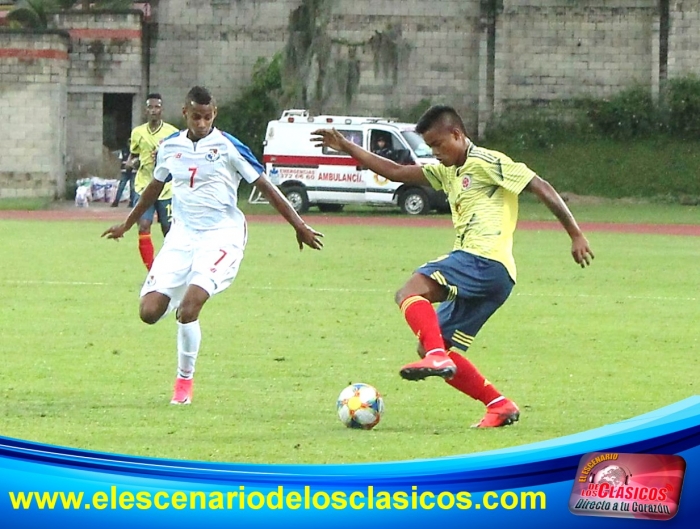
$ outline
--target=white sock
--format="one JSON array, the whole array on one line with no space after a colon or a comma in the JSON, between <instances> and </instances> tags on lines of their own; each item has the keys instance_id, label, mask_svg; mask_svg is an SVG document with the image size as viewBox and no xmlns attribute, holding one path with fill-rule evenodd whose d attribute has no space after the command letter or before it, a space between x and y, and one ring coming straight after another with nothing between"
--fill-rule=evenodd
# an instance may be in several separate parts
<instances>
[{"instance_id":1,"label":"white sock","mask_svg":"<svg viewBox=\"0 0 700 529\"><path fill-rule=\"evenodd\" d=\"M501 397L498 397L493 400L486 405L487 407L493 405L502 401L506 399L505 398L504 396L499 396Z\"/></svg>"},{"instance_id":2,"label":"white sock","mask_svg":"<svg viewBox=\"0 0 700 529\"><path fill-rule=\"evenodd\" d=\"M198 320L185 324L178 322L177 344L178 354L178 378L191 379L194 374L196 361L201 342L201 330Z\"/></svg>"}]
</instances>

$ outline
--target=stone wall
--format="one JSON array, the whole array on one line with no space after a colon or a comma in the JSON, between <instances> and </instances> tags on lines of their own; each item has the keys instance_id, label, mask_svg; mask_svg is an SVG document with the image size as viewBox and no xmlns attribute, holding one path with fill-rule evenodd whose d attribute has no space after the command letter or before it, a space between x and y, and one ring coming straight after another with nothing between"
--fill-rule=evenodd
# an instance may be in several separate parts
<instances>
[{"instance_id":1,"label":"stone wall","mask_svg":"<svg viewBox=\"0 0 700 529\"><path fill-rule=\"evenodd\" d=\"M669 32L668 61L668 77L671 78L693 74L700 77L700 0L683 0L681 1L671 1Z\"/></svg>"},{"instance_id":2,"label":"stone wall","mask_svg":"<svg viewBox=\"0 0 700 529\"><path fill-rule=\"evenodd\" d=\"M700 0L444 0L438 3L408 0L153 0L151 18L145 22L143 12L116 13L70 12L54 15L50 25L71 35L39 31L35 37L10 31L0 34L0 119L9 124L10 160L1 170L0 194L5 195L49 193L48 181L60 192L66 170L75 173L103 162L104 94L133 94L132 125L143 121L143 101L148 90L163 93L166 119L178 123L183 96L195 84L207 85L222 103L235 99L250 82L255 63L279 53L286 56L285 87L295 89L287 101L320 112L380 116L424 102L453 104L462 114L471 135L482 132L492 116L515 106L538 104L586 96L606 97L633 85L643 85L657 96L665 80L700 73Z\"/></svg>"},{"instance_id":3,"label":"stone wall","mask_svg":"<svg viewBox=\"0 0 700 529\"><path fill-rule=\"evenodd\" d=\"M103 132L103 98L105 93L134 94L132 114L134 125L141 121L143 109L142 103L147 90L147 64L144 47L143 13L138 11L128 13L80 12L66 12L53 15L53 27L67 30L71 38L69 79L68 86L68 110L67 117L68 143L67 150L69 170L80 176L86 173L100 174L104 159Z\"/></svg>"},{"instance_id":4,"label":"stone wall","mask_svg":"<svg viewBox=\"0 0 700 529\"><path fill-rule=\"evenodd\" d=\"M438 7L422 0L332 0L316 2L297 0L258 0L246 2L214 0L169 0L154 3L155 31L151 49L151 88L164 94L169 115L177 116L184 95L193 84L205 84L222 101L232 100L249 83L254 64L260 57L267 58L284 51L292 35L297 55L302 55L299 69L293 73L305 89L310 106L318 112L381 115L393 108L411 106L423 99L450 102L467 114L468 122L476 121L479 93L480 4L478 0L442 0ZM304 9L313 3L318 7L314 10ZM310 32L306 43L304 32Z\"/></svg>"},{"instance_id":5,"label":"stone wall","mask_svg":"<svg viewBox=\"0 0 700 529\"><path fill-rule=\"evenodd\" d=\"M588 0L573 2L566 0L504 0L502 13L497 17L495 70L496 112L513 105L530 104L534 102L567 99L583 96L604 97L636 84L651 86L653 77L658 74L658 64L654 65L654 34L658 35L657 0L623 1Z\"/></svg>"},{"instance_id":6,"label":"stone wall","mask_svg":"<svg viewBox=\"0 0 700 529\"><path fill-rule=\"evenodd\" d=\"M65 160L66 138L65 134L66 96L69 62L69 36L62 32L29 33L8 31L0 31L0 122L3 126L3 159L0 168L0 198L29 197L59 197L65 189Z\"/></svg>"}]
</instances>

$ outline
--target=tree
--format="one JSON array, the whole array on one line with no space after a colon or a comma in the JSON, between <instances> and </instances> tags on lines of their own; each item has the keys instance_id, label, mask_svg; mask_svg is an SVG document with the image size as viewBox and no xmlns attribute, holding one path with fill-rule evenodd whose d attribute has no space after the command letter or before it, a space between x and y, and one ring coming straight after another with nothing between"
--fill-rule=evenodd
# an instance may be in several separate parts
<instances>
[{"instance_id":1,"label":"tree","mask_svg":"<svg viewBox=\"0 0 700 529\"><path fill-rule=\"evenodd\" d=\"M48 22L50 13L59 9L59 4L58 0L20 0L12 10L7 14L7 19L11 24L20 26L26 28L40 29L48 27Z\"/></svg>"},{"instance_id":2,"label":"tree","mask_svg":"<svg viewBox=\"0 0 700 529\"><path fill-rule=\"evenodd\" d=\"M8 14L7 19L11 24L26 28L43 29L48 27L49 20L52 13L67 11L73 9L79 3L82 10L125 10L131 8L133 4L133 0L98 0L94 1L86 0L20 0L15 7Z\"/></svg>"}]
</instances>

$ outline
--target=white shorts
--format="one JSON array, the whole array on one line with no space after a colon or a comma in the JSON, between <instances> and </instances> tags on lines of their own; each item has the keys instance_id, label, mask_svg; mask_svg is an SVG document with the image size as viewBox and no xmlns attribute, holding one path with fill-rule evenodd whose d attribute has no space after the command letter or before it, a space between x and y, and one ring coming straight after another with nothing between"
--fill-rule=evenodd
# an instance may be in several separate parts
<instances>
[{"instance_id":1,"label":"white shorts","mask_svg":"<svg viewBox=\"0 0 700 529\"><path fill-rule=\"evenodd\" d=\"M165 239L163 247L157 255L140 293L141 297L150 292L159 292L171 298L171 309L178 307L189 285L198 285L211 296L228 288L236 277L243 255L246 242L246 227L201 231L188 230L173 222L172 227Z\"/></svg>"}]
</instances>

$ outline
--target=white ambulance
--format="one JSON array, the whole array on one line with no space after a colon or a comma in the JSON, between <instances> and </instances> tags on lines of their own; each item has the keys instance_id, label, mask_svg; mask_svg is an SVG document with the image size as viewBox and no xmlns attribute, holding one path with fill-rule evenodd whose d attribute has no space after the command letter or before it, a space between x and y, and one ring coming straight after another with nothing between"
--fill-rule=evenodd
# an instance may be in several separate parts
<instances>
[{"instance_id":1,"label":"white ambulance","mask_svg":"<svg viewBox=\"0 0 700 529\"><path fill-rule=\"evenodd\" d=\"M316 206L323 212L339 211L347 204L386 205L399 206L405 213L413 215L426 214L432 209L450 211L445 194L431 188L392 182L361 166L349 155L323 147L317 147L311 142L312 132L319 128L334 127L347 138L366 149L402 164L423 164L437 163L429 148L415 131L415 125L397 122L384 118L327 115L311 116L308 110L284 110L280 119L268 123L264 145L263 161L268 175L286 196L297 212L303 213L311 206ZM261 198L251 194L250 202L257 202Z\"/></svg>"}]
</instances>

